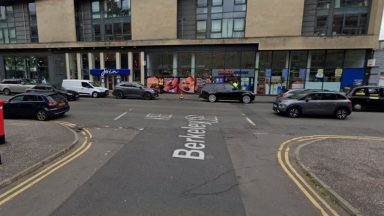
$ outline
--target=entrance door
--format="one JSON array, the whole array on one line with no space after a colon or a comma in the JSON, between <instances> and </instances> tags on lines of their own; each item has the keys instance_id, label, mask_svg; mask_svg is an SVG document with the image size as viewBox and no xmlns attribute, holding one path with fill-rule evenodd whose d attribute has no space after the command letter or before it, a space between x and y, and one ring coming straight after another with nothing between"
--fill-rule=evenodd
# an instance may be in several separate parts
<instances>
[{"instance_id":1,"label":"entrance door","mask_svg":"<svg viewBox=\"0 0 384 216\"><path fill-rule=\"evenodd\" d=\"M113 90L113 89L117 83L117 76L107 76L106 79L106 88L110 89L108 90Z\"/></svg>"}]
</instances>

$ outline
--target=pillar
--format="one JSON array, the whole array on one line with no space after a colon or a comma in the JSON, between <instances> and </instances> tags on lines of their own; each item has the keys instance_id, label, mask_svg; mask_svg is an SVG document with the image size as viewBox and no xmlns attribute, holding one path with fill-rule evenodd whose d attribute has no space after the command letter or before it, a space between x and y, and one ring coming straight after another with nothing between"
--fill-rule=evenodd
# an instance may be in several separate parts
<instances>
[{"instance_id":1,"label":"pillar","mask_svg":"<svg viewBox=\"0 0 384 216\"><path fill-rule=\"evenodd\" d=\"M71 78L70 65L70 61L69 57L70 59L69 53L65 53L65 57L66 69L66 78L69 79Z\"/></svg>"},{"instance_id":2,"label":"pillar","mask_svg":"<svg viewBox=\"0 0 384 216\"><path fill-rule=\"evenodd\" d=\"M140 79L141 84L144 84L145 82L145 54L142 50L140 53L140 62L141 60L140 68L141 66L140 71L141 74Z\"/></svg>"},{"instance_id":3,"label":"pillar","mask_svg":"<svg viewBox=\"0 0 384 216\"><path fill-rule=\"evenodd\" d=\"M100 69L105 69L104 53L102 52L100 52ZM101 85L104 86L105 86L105 81L104 77L100 77Z\"/></svg>"},{"instance_id":4,"label":"pillar","mask_svg":"<svg viewBox=\"0 0 384 216\"><path fill-rule=\"evenodd\" d=\"M88 60L89 70L94 69L95 69L95 61L93 53L88 53ZM89 77L92 82L93 80L93 75L89 74L91 75Z\"/></svg>"},{"instance_id":5,"label":"pillar","mask_svg":"<svg viewBox=\"0 0 384 216\"><path fill-rule=\"evenodd\" d=\"M82 79L83 78L82 75L82 66L83 66L82 62L82 58L81 53L76 53L77 63L77 75L78 79Z\"/></svg>"},{"instance_id":6,"label":"pillar","mask_svg":"<svg viewBox=\"0 0 384 216\"><path fill-rule=\"evenodd\" d=\"M121 54L120 52L116 52L115 58L116 60L116 69L121 69ZM121 81L121 77L119 74L117 77L117 83L120 83Z\"/></svg>"},{"instance_id":7,"label":"pillar","mask_svg":"<svg viewBox=\"0 0 384 216\"><path fill-rule=\"evenodd\" d=\"M257 91L258 80L259 70L260 54L260 52L259 51L256 52L255 61L255 66L256 70L255 73L254 88L254 92L256 95Z\"/></svg>"},{"instance_id":8,"label":"pillar","mask_svg":"<svg viewBox=\"0 0 384 216\"><path fill-rule=\"evenodd\" d=\"M177 62L178 64L177 58L177 54L175 51L173 54L173 76L176 77L177 75L177 69L178 67Z\"/></svg>"},{"instance_id":9,"label":"pillar","mask_svg":"<svg viewBox=\"0 0 384 216\"><path fill-rule=\"evenodd\" d=\"M195 72L196 62L195 64L196 60L196 56L195 53L192 53L191 58L191 76L194 77L195 77Z\"/></svg>"},{"instance_id":10,"label":"pillar","mask_svg":"<svg viewBox=\"0 0 384 216\"><path fill-rule=\"evenodd\" d=\"M133 80L133 54L132 52L128 52L128 68L130 72L128 79L129 82L132 82Z\"/></svg>"},{"instance_id":11,"label":"pillar","mask_svg":"<svg viewBox=\"0 0 384 216\"><path fill-rule=\"evenodd\" d=\"M311 81L310 80L311 63L312 55L311 56L311 51L308 52L307 66L306 77L304 87L306 86L307 82Z\"/></svg>"}]
</instances>

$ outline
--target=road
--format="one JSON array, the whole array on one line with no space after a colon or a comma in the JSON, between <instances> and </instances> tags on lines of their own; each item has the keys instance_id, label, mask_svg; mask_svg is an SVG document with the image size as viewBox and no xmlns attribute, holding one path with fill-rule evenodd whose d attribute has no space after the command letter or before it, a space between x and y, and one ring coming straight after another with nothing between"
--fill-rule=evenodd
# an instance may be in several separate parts
<instances>
[{"instance_id":1,"label":"road","mask_svg":"<svg viewBox=\"0 0 384 216\"><path fill-rule=\"evenodd\" d=\"M196 100L180 100L170 97L151 101L139 100L119 100L111 98L84 98L71 104L71 111L59 121L70 122L89 129L92 134L92 147L80 157L63 167L0 207L0 215L135 215L286 215L322 215L318 208L312 203L282 169L277 159L278 147L286 140L300 136L321 134L379 136L383 134L381 124L384 119L384 113L354 113L345 121L328 118L307 117L296 119L292 119L274 114L271 109L271 104L257 103L250 104L232 103L212 103ZM341 215L347 215L342 209L329 203Z\"/></svg>"}]
</instances>

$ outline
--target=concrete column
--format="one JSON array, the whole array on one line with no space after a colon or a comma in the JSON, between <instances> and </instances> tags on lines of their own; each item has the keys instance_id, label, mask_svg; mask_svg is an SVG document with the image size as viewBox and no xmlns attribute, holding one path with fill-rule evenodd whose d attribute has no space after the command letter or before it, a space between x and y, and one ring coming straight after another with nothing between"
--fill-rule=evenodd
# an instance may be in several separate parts
<instances>
[{"instance_id":1,"label":"concrete column","mask_svg":"<svg viewBox=\"0 0 384 216\"><path fill-rule=\"evenodd\" d=\"M121 69L121 53L120 52L116 52L116 58L115 56L116 60L116 69Z\"/></svg>"},{"instance_id":2,"label":"concrete column","mask_svg":"<svg viewBox=\"0 0 384 216\"><path fill-rule=\"evenodd\" d=\"M306 85L306 83L310 81L310 74L311 64L312 54L311 56L311 51L308 52L307 67L306 78L304 88Z\"/></svg>"},{"instance_id":3,"label":"concrete column","mask_svg":"<svg viewBox=\"0 0 384 216\"><path fill-rule=\"evenodd\" d=\"M70 61L69 57L70 59L69 53L65 53L65 57L66 69L66 78L69 79L71 78L70 73Z\"/></svg>"},{"instance_id":4,"label":"concrete column","mask_svg":"<svg viewBox=\"0 0 384 216\"><path fill-rule=\"evenodd\" d=\"M177 62L178 64L177 58L177 54L175 51L173 54L173 76L176 77L177 75L177 69L178 67Z\"/></svg>"},{"instance_id":5,"label":"concrete column","mask_svg":"<svg viewBox=\"0 0 384 216\"><path fill-rule=\"evenodd\" d=\"M141 74L141 78L140 80L141 84L144 84L145 82L145 54L142 50L140 53L141 68L140 70Z\"/></svg>"},{"instance_id":6,"label":"concrete column","mask_svg":"<svg viewBox=\"0 0 384 216\"><path fill-rule=\"evenodd\" d=\"M102 52L100 52L100 69L105 69L105 68L104 53ZM103 86L105 86L105 81L104 77L100 77L102 87Z\"/></svg>"},{"instance_id":7,"label":"concrete column","mask_svg":"<svg viewBox=\"0 0 384 216\"><path fill-rule=\"evenodd\" d=\"M286 86L287 90L289 88L290 76L290 53L288 50L286 57L286 63L285 68L288 69L288 74L286 80Z\"/></svg>"},{"instance_id":8,"label":"concrete column","mask_svg":"<svg viewBox=\"0 0 384 216\"><path fill-rule=\"evenodd\" d=\"M195 72L196 62L195 64L196 60L196 56L195 53L192 53L191 58L191 76L194 77L195 77Z\"/></svg>"},{"instance_id":9,"label":"concrete column","mask_svg":"<svg viewBox=\"0 0 384 216\"><path fill-rule=\"evenodd\" d=\"M129 78L128 76L128 81L131 82L133 81L133 56L132 52L128 52L128 68L130 71Z\"/></svg>"},{"instance_id":10,"label":"concrete column","mask_svg":"<svg viewBox=\"0 0 384 216\"><path fill-rule=\"evenodd\" d=\"M94 69L95 69L95 61L93 53L88 53L88 60L89 70ZM93 77L90 73L89 76L89 77L91 81L93 81Z\"/></svg>"},{"instance_id":11,"label":"concrete column","mask_svg":"<svg viewBox=\"0 0 384 216\"><path fill-rule=\"evenodd\" d=\"M259 73L259 67L260 57L260 53L258 50L256 53L255 59L256 57L255 62L255 69L256 69L255 73L254 88L255 86L254 91L255 95L257 92L258 77Z\"/></svg>"},{"instance_id":12,"label":"concrete column","mask_svg":"<svg viewBox=\"0 0 384 216\"><path fill-rule=\"evenodd\" d=\"M76 53L77 63L77 75L78 79L83 79L82 74L82 66L83 66L81 53Z\"/></svg>"}]
</instances>

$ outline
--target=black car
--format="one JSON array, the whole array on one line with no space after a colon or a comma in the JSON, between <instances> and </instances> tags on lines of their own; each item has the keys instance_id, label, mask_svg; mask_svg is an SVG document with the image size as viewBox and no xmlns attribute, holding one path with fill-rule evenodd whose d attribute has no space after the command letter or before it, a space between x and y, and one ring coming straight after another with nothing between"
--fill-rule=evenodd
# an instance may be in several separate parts
<instances>
[{"instance_id":1,"label":"black car","mask_svg":"<svg viewBox=\"0 0 384 216\"><path fill-rule=\"evenodd\" d=\"M115 97L119 99L128 98L141 98L146 99L148 100L153 99L159 96L158 91L154 89L148 88L145 86L141 84L132 82L133 83L127 82L123 82L117 85L116 85L112 93Z\"/></svg>"},{"instance_id":2,"label":"black car","mask_svg":"<svg viewBox=\"0 0 384 216\"><path fill-rule=\"evenodd\" d=\"M47 120L50 118L58 116L62 116L71 109L70 108L67 101L64 97L57 93L24 93L15 96L8 100L3 106L5 118L35 118L41 121Z\"/></svg>"},{"instance_id":3,"label":"black car","mask_svg":"<svg viewBox=\"0 0 384 216\"><path fill-rule=\"evenodd\" d=\"M352 105L353 109L357 111L368 110L384 111L384 87L370 86L361 86L353 89L349 92L347 93L347 97L352 101Z\"/></svg>"},{"instance_id":4,"label":"black car","mask_svg":"<svg viewBox=\"0 0 384 216\"><path fill-rule=\"evenodd\" d=\"M248 103L252 102L255 98L255 94L253 92L240 90L234 87L229 83L223 83L221 84L217 83L213 83L211 84L207 84L203 87L199 96L201 98L207 99L207 100L211 102L215 102L219 100L237 100L244 103Z\"/></svg>"},{"instance_id":5,"label":"black car","mask_svg":"<svg viewBox=\"0 0 384 216\"><path fill-rule=\"evenodd\" d=\"M45 84L40 84L26 90L26 92L41 92L56 93L60 94L65 97L68 101L72 101L80 99L79 98L79 93L75 91L69 90L63 88L57 87L53 85Z\"/></svg>"}]
</instances>

